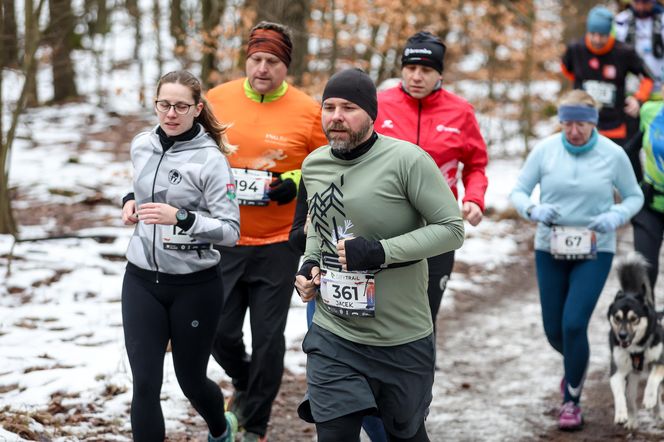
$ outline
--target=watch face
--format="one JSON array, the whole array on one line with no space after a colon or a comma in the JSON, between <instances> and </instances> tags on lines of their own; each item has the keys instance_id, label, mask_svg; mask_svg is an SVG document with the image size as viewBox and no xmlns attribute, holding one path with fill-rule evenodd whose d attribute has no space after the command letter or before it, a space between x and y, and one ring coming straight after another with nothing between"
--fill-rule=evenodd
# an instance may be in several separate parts
<instances>
[{"instance_id":1,"label":"watch face","mask_svg":"<svg viewBox=\"0 0 664 442\"><path fill-rule=\"evenodd\" d=\"M188 216L188 212L184 209L179 209L176 213L176 219L179 221L184 221L186 220Z\"/></svg>"}]
</instances>

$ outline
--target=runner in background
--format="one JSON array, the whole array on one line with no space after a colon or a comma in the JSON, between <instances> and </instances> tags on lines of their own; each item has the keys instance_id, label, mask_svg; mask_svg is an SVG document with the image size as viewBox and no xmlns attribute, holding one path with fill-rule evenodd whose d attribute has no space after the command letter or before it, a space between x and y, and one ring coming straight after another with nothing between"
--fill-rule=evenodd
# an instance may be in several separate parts
<instances>
[{"instance_id":1,"label":"runner in background","mask_svg":"<svg viewBox=\"0 0 664 442\"><path fill-rule=\"evenodd\" d=\"M634 118L638 116L640 105L649 98L653 83L652 76L641 59L633 48L617 41L612 34L613 14L604 6L596 6L589 13L587 19L587 33L583 39L568 45L562 61L562 72L572 82L575 89L582 89L589 93L600 106L598 128L600 134L605 136L624 148L628 138L627 116ZM625 96L626 80L628 73L636 75L640 80L639 90L633 95ZM642 169L637 151L630 149L628 155L638 181L642 179Z\"/></svg>"},{"instance_id":2,"label":"runner in background","mask_svg":"<svg viewBox=\"0 0 664 442\"><path fill-rule=\"evenodd\" d=\"M214 357L232 379L235 391L229 406L236 414L245 431L243 441L265 440L272 403L278 392L282 377L285 348L284 332L293 289L293 276L297 270L299 255L287 242L293 218L301 164L309 152L327 143L321 128L320 107L315 101L285 81L291 58L292 45L289 30L280 24L261 22L252 29L247 46L246 77L217 86L207 93L207 98L219 120L230 124L228 140L239 148L229 159L236 180L242 225L238 246L234 248L221 247L225 305L213 351ZM250 355L246 353L242 329L247 310L249 310L252 338L252 350Z\"/></svg>"},{"instance_id":3,"label":"runner in background","mask_svg":"<svg viewBox=\"0 0 664 442\"><path fill-rule=\"evenodd\" d=\"M579 430L584 423L579 403L589 361L588 323L609 273L616 246L615 230L636 214L643 204L643 197L624 150L596 130L599 117L593 98L585 91L573 90L563 96L557 114L564 130L539 142L529 155L510 196L511 201L521 216L538 223L535 238L535 260L545 334L552 347L563 356L564 375L561 381L562 404L559 413L558 425L561 430ZM531 201L531 193L539 183L540 189L540 201L537 205ZM617 205L614 201L614 190L619 192L622 202Z\"/></svg>"},{"instance_id":4,"label":"runner in background","mask_svg":"<svg viewBox=\"0 0 664 442\"><path fill-rule=\"evenodd\" d=\"M429 32L418 32L407 40L402 57L402 83L378 94L378 114L374 125L378 133L411 142L423 148L433 158L454 194L458 198L457 182L460 174L464 188L464 194L462 202L462 216L473 226L478 225L482 219L484 208L484 197L488 183L485 171L488 160L486 147L471 105L461 98L442 88L442 76L446 47L439 38ZM434 329L437 315L445 289L454 265L454 250L428 259L428 295Z\"/></svg>"},{"instance_id":5,"label":"runner in background","mask_svg":"<svg viewBox=\"0 0 664 442\"><path fill-rule=\"evenodd\" d=\"M131 419L133 440L140 442L163 441L165 436L164 420L160 403L164 357L170 339L173 362L178 382L186 396L208 425L210 442L233 442L238 422L232 413L224 413L224 399L219 386L205 376L222 306L222 282L219 269L220 253L212 248L212 243L232 247L239 237L239 215L233 178L226 156L234 151L225 138L226 127L216 120L201 93L201 83L188 71L176 71L164 75L158 83L155 104L159 124L155 129L137 135L130 146L134 174L133 191L123 199L122 219L125 225L135 225L127 253L127 266L122 288L122 314L126 348L132 372L133 388Z\"/></svg>"}]
</instances>

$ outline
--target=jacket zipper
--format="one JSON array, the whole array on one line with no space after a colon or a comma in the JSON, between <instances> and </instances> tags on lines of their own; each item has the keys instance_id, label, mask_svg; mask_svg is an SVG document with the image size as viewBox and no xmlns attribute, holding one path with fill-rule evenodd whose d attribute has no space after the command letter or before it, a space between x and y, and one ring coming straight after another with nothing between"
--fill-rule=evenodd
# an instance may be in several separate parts
<instances>
[{"instance_id":1,"label":"jacket zipper","mask_svg":"<svg viewBox=\"0 0 664 442\"><path fill-rule=\"evenodd\" d=\"M157 262L156 253L156 235L157 223L153 227L153 246L152 244L153 257L156 269L155 280L156 283L159 283L159 267ZM151 202L156 202L154 201L156 181L160 165L166 153L167 152L162 152L161 156L155 171L152 187Z\"/></svg>"},{"instance_id":2,"label":"jacket zipper","mask_svg":"<svg viewBox=\"0 0 664 442\"><path fill-rule=\"evenodd\" d=\"M417 139L415 144L419 146L420 146L420 126L421 120L420 122L421 117L422 105L422 101L418 99L418 112L417 131Z\"/></svg>"}]
</instances>

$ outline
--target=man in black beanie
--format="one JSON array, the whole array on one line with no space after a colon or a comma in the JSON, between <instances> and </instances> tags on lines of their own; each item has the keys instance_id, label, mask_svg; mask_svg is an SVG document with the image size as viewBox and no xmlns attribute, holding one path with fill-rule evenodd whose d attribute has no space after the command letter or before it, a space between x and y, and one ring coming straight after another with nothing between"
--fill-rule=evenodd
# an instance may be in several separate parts
<instances>
[{"instance_id":1,"label":"man in black beanie","mask_svg":"<svg viewBox=\"0 0 664 442\"><path fill-rule=\"evenodd\" d=\"M310 217L303 263L296 277L295 286L304 302L317 302L313 322L303 342L303 350L307 355L307 375L308 395L298 409L299 417L316 424L318 442L359 440L361 420L368 415L381 416L389 440L429 441L424 423L432 397L435 355L433 329L426 291L426 258L448 252L461 246L464 236L462 218L452 192L429 155L412 143L376 134L373 129L377 113L376 88L367 74L358 70L346 70L332 76L324 90L321 119L329 144L311 153L303 163L302 176L308 195L308 210Z\"/></svg>"},{"instance_id":2,"label":"man in black beanie","mask_svg":"<svg viewBox=\"0 0 664 442\"><path fill-rule=\"evenodd\" d=\"M402 55L402 84L378 94L379 111L374 124L377 132L417 144L431 155L456 197L458 197L457 185L459 165L463 164L461 175L464 187L464 194L462 202L462 215L473 227L481 221L484 209L484 197L488 182L485 171L488 160L486 147L471 105L463 99L442 88L442 76L446 47L438 37L428 32L418 32L408 39ZM454 251L429 259L429 284L428 288L429 304L434 325L445 288L454 264Z\"/></svg>"}]
</instances>

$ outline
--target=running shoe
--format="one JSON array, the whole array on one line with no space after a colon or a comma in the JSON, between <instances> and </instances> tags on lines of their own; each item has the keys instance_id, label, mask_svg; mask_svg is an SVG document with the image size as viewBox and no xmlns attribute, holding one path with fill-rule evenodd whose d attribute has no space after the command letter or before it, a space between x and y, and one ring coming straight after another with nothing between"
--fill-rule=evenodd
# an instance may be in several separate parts
<instances>
[{"instance_id":1,"label":"running shoe","mask_svg":"<svg viewBox=\"0 0 664 442\"><path fill-rule=\"evenodd\" d=\"M258 434L250 432L245 432L241 440L243 442L267 442L267 436L261 436Z\"/></svg>"},{"instance_id":2,"label":"running shoe","mask_svg":"<svg viewBox=\"0 0 664 442\"><path fill-rule=\"evenodd\" d=\"M231 412L226 411L224 415L227 425L227 429L224 437L214 437L208 432L208 442L235 442L235 436L238 430L238 422L236 416Z\"/></svg>"},{"instance_id":3,"label":"running shoe","mask_svg":"<svg viewBox=\"0 0 664 442\"><path fill-rule=\"evenodd\" d=\"M581 410L579 406L572 401L568 401L561 406L559 414L558 426L560 430L572 431L581 429L583 425L583 419Z\"/></svg>"},{"instance_id":4,"label":"running shoe","mask_svg":"<svg viewBox=\"0 0 664 442\"><path fill-rule=\"evenodd\" d=\"M227 404L226 409L234 414L238 421L241 426L243 423L245 406L246 406L247 395L245 391L240 390L236 390L230 398Z\"/></svg>"}]
</instances>

